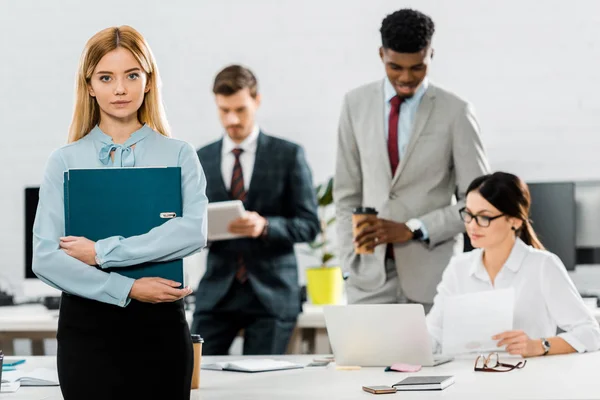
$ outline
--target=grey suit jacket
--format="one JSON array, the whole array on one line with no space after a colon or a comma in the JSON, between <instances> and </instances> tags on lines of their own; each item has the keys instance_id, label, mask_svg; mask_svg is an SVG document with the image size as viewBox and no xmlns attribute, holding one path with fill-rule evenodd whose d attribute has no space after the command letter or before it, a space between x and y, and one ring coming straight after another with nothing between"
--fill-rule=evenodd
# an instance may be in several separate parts
<instances>
[{"instance_id":1,"label":"grey suit jacket","mask_svg":"<svg viewBox=\"0 0 600 400\"><path fill-rule=\"evenodd\" d=\"M378 246L373 255L354 255L351 219L352 209L358 206L376 207L380 218L401 222L414 218L421 219L429 234L430 245L414 241L393 246L400 286L408 300L431 304L442 273L454 253L462 243L460 233L465 230L458 211L463 206L466 189L473 179L490 171L472 106L454 94L430 84L419 105L409 143L394 176L392 176L387 149L387 135L384 131L384 107L383 80L351 90L345 97L339 124L334 194L337 218L337 230L341 259L348 276L347 283L369 292L375 292L385 284L385 245Z\"/></svg>"}]
</instances>

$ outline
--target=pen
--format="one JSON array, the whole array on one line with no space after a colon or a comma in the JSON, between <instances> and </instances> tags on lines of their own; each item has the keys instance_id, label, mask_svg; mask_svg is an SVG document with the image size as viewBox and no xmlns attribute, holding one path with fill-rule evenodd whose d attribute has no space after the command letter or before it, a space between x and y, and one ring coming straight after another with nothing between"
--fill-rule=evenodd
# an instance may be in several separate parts
<instances>
[{"instance_id":1,"label":"pen","mask_svg":"<svg viewBox=\"0 0 600 400\"><path fill-rule=\"evenodd\" d=\"M339 370L358 370L362 368L359 366L336 366L336 369Z\"/></svg>"},{"instance_id":2,"label":"pen","mask_svg":"<svg viewBox=\"0 0 600 400\"><path fill-rule=\"evenodd\" d=\"M14 366L19 365L25 363L25 359L21 359L17 360L5 360L4 362L4 366Z\"/></svg>"}]
</instances>

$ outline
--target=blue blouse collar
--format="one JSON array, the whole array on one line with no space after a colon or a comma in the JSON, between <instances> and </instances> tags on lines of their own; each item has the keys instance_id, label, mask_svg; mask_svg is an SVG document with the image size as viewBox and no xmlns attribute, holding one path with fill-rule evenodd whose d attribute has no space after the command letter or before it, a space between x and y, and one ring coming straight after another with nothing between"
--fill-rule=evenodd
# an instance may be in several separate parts
<instances>
[{"instance_id":1,"label":"blue blouse collar","mask_svg":"<svg viewBox=\"0 0 600 400\"><path fill-rule=\"evenodd\" d=\"M102 164L107 165L111 164L111 154L114 150L114 161L112 161L112 166L117 167L133 167L135 164L135 153L131 147L147 137L152 131L145 123L140 129L131 134L124 144L118 144L114 143L112 138L101 130L97 124L88 135L104 144L100 150L98 157Z\"/></svg>"}]
</instances>

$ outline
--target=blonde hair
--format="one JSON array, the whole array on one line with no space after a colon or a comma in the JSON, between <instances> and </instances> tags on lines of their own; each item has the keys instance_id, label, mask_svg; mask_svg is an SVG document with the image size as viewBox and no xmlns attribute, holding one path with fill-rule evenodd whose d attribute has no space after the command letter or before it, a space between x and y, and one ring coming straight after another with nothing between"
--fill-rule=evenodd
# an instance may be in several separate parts
<instances>
[{"instance_id":1,"label":"blonde hair","mask_svg":"<svg viewBox=\"0 0 600 400\"><path fill-rule=\"evenodd\" d=\"M145 95L144 100L138 112L139 121L146 124L154 130L165 136L170 136L170 131L160 93L160 81L159 72L153 55L149 46L141 34L131 27L127 26L106 28L97 33L88 40L81 56L77 76L75 102L72 121L69 130L68 142L72 143L86 136L100 121L100 111L96 99L90 95L88 87L94 70L104 55L118 48L123 48L129 50L139 63L147 76L150 89Z\"/></svg>"}]
</instances>

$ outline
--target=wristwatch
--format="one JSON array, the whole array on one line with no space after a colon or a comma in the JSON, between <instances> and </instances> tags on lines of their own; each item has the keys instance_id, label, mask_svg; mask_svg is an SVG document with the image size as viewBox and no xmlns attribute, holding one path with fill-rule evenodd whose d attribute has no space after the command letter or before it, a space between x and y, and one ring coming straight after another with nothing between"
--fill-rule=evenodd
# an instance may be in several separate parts
<instances>
[{"instance_id":1,"label":"wristwatch","mask_svg":"<svg viewBox=\"0 0 600 400\"><path fill-rule=\"evenodd\" d=\"M411 231L413 236L413 240L418 241L423 241L424 235L421 224L419 221L412 219L408 221L407 220L406 225L410 231Z\"/></svg>"},{"instance_id":2,"label":"wristwatch","mask_svg":"<svg viewBox=\"0 0 600 400\"><path fill-rule=\"evenodd\" d=\"M260 237L262 238L266 238L268 234L269 223L268 219L265 218L265 224L261 233Z\"/></svg>"},{"instance_id":3,"label":"wristwatch","mask_svg":"<svg viewBox=\"0 0 600 400\"><path fill-rule=\"evenodd\" d=\"M541 338L542 346L544 350L544 351L543 355L547 355L550 350L551 346L550 342L545 338Z\"/></svg>"},{"instance_id":4,"label":"wristwatch","mask_svg":"<svg viewBox=\"0 0 600 400\"><path fill-rule=\"evenodd\" d=\"M411 231L413 235L413 240L418 240L418 241L422 240L423 236L423 232L421 228L416 228L418 229L411 230Z\"/></svg>"}]
</instances>

